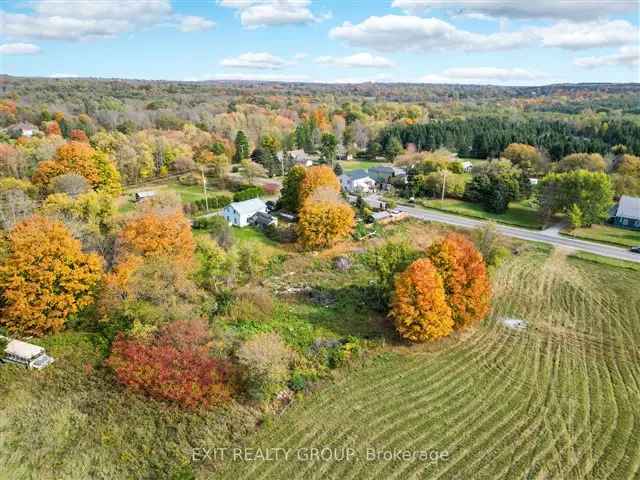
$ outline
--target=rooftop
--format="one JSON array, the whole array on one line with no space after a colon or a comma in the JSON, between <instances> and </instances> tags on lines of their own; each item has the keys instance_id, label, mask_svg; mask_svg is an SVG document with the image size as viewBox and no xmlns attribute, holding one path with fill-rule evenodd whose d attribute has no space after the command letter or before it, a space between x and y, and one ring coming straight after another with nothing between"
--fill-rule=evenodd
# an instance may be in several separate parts
<instances>
[{"instance_id":1,"label":"rooftop","mask_svg":"<svg viewBox=\"0 0 640 480\"><path fill-rule=\"evenodd\" d=\"M640 220L640 198L636 197L632 197L623 195L620 199L617 209L616 216L636 220Z\"/></svg>"},{"instance_id":2,"label":"rooftop","mask_svg":"<svg viewBox=\"0 0 640 480\"><path fill-rule=\"evenodd\" d=\"M26 360L30 359L44 352L44 348L36 345L31 344L17 340L11 340L7 345L5 350L5 354L10 354L22 358Z\"/></svg>"},{"instance_id":3,"label":"rooftop","mask_svg":"<svg viewBox=\"0 0 640 480\"><path fill-rule=\"evenodd\" d=\"M266 205L264 201L259 198L251 199L239 202L234 202L228 205L236 211L241 214L247 214L252 215L258 211L266 209Z\"/></svg>"}]
</instances>

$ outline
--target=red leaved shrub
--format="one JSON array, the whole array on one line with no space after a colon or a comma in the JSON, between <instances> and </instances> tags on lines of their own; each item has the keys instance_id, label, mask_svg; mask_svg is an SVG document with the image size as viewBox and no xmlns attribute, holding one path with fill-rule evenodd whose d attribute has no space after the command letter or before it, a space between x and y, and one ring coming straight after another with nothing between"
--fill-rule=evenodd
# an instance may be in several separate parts
<instances>
[{"instance_id":1,"label":"red leaved shrub","mask_svg":"<svg viewBox=\"0 0 640 480\"><path fill-rule=\"evenodd\" d=\"M114 371L118 380L129 388L156 398L172 401L190 408L201 406L212 406L229 400L231 396L230 378L231 374L230 363L209 356L209 337L206 324L202 321L177 321L164 327L148 339L128 338L120 334L113 343L111 354L107 362Z\"/></svg>"}]
</instances>

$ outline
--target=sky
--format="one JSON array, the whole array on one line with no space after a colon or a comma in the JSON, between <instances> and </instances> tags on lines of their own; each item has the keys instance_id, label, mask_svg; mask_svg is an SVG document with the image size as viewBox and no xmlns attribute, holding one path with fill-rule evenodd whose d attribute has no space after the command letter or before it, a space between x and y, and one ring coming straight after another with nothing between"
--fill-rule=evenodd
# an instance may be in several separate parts
<instances>
[{"instance_id":1,"label":"sky","mask_svg":"<svg viewBox=\"0 0 640 480\"><path fill-rule=\"evenodd\" d=\"M0 0L0 72L17 76L130 78L187 81L238 79L344 83L377 82L446 83L512 85L537 85L571 82L640 82L640 0L230 0Z\"/></svg>"}]
</instances>

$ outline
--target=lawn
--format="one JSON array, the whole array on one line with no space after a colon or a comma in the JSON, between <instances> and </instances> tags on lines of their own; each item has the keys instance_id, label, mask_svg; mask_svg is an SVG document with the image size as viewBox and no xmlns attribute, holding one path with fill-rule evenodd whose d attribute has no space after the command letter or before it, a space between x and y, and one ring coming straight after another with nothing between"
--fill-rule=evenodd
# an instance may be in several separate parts
<instances>
[{"instance_id":1,"label":"lawn","mask_svg":"<svg viewBox=\"0 0 640 480\"><path fill-rule=\"evenodd\" d=\"M364 169L366 170L370 168L382 165L386 165L390 164L387 162L373 161L368 161L353 160L349 161L342 161L338 162L342 167L344 171L351 171L360 169Z\"/></svg>"},{"instance_id":2,"label":"lawn","mask_svg":"<svg viewBox=\"0 0 640 480\"><path fill-rule=\"evenodd\" d=\"M640 305L636 299L640 281L636 273L554 254L548 256L538 253L514 258L494 274L495 301L492 313L478 328L455 341L444 341L437 347L390 350L368 366L298 403L241 444L248 448L283 448L290 456L271 461L229 460L216 478L227 479L419 478L531 478L620 479L638 478L640 471L640 419L638 383L640 368L637 344L640 339ZM506 326L505 319L518 319L528 322L524 331ZM306 460L312 449L325 449L326 458ZM353 448L353 456L341 461L332 461L330 454L341 455ZM410 459L392 458L394 451L407 452ZM375 459L367 458L368 449L383 454Z\"/></svg>"},{"instance_id":3,"label":"lawn","mask_svg":"<svg viewBox=\"0 0 640 480\"><path fill-rule=\"evenodd\" d=\"M540 219L537 210L526 201L514 202L511 203L507 212L503 214L499 214L486 211L480 204L455 199L435 200L424 200L422 199L417 201L424 207L439 210L450 213L486 220L492 220L499 223L517 226L534 229L541 229L545 226Z\"/></svg>"},{"instance_id":4,"label":"lawn","mask_svg":"<svg viewBox=\"0 0 640 480\"><path fill-rule=\"evenodd\" d=\"M158 192L168 191L172 191L176 193L184 204L193 202L204 198L203 188L199 185L183 185L175 180L170 180L165 183L151 184L142 187L130 188L125 191L124 195L120 197L118 211L121 213L126 213L135 209L135 204L132 200L135 192L150 190ZM209 196L224 194L232 196L230 191L208 188L207 192Z\"/></svg>"},{"instance_id":5,"label":"lawn","mask_svg":"<svg viewBox=\"0 0 640 480\"><path fill-rule=\"evenodd\" d=\"M626 247L640 246L640 231L620 228L607 225L593 225L592 227L576 229L566 232L567 235L578 238Z\"/></svg>"}]
</instances>

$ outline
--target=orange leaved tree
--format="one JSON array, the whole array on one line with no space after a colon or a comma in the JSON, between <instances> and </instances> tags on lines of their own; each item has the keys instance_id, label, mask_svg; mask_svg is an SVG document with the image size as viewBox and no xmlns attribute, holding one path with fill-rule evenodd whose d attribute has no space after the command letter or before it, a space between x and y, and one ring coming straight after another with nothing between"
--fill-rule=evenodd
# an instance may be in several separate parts
<instances>
[{"instance_id":1,"label":"orange leaved tree","mask_svg":"<svg viewBox=\"0 0 640 480\"><path fill-rule=\"evenodd\" d=\"M355 217L353 209L345 202L333 190L321 188L305 201L299 213L298 232L299 239L304 248L315 249L329 247L339 240L348 237L351 233L355 224Z\"/></svg>"},{"instance_id":2,"label":"orange leaved tree","mask_svg":"<svg viewBox=\"0 0 640 480\"><path fill-rule=\"evenodd\" d=\"M442 278L432 263L427 259L420 259L415 261L403 272L397 275L395 282L395 290L392 298L390 315L400 336L413 342L424 342L449 335L453 329L453 322L450 309L447 303Z\"/></svg>"},{"instance_id":3,"label":"orange leaved tree","mask_svg":"<svg viewBox=\"0 0 640 480\"><path fill-rule=\"evenodd\" d=\"M94 288L102 274L102 260L95 254L86 254L82 252L80 242L72 237L63 224L40 217L31 217L15 226L9 235L9 250L7 258L0 268L0 284L3 300L2 316L0 320L9 330L36 335L59 330L63 327L66 319L92 303L94 299Z\"/></svg>"},{"instance_id":4,"label":"orange leaved tree","mask_svg":"<svg viewBox=\"0 0 640 480\"><path fill-rule=\"evenodd\" d=\"M53 177L67 173L75 173L83 176L95 187L99 186L100 178L98 169L93 159L95 151L89 144L81 142L71 141L59 147L53 159L41 162L38 166L33 177L33 183L37 184L46 185Z\"/></svg>"},{"instance_id":5,"label":"orange leaved tree","mask_svg":"<svg viewBox=\"0 0 640 480\"><path fill-rule=\"evenodd\" d=\"M321 188L332 190L339 194L341 188L339 180L331 168L325 165L321 165L319 166L314 166L306 169L304 176L300 184L299 191L299 205L304 205L305 201L315 192Z\"/></svg>"},{"instance_id":6,"label":"orange leaved tree","mask_svg":"<svg viewBox=\"0 0 640 480\"><path fill-rule=\"evenodd\" d=\"M456 329L461 328L484 318L489 311L491 298L491 287L483 257L467 237L459 234L451 233L442 240L434 243L427 249L427 256L439 271L443 279L448 302L451 308Z\"/></svg>"},{"instance_id":7,"label":"orange leaved tree","mask_svg":"<svg viewBox=\"0 0 640 480\"><path fill-rule=\"evenodd\" d=\"M73 172L86 178L93 188L101 190L113 195L119 194L121 190L120 175L115 165L109 156L102 152L97 152L87 143L76 141L70 141L58 148L54 158L39 163L32 179L33 183L46 188L53 177Z\"/></svg>"},{"instance_id":8,"label":"orange leaved tree","mask_svg":"<svg viewBox=\"0 0 640 480\"><path fill-rule=\"evenodd\" d=\"M131 218L125 223L118 236L118 256L139 255L145 257L160 256L175 260L186 266L192 264L195 246L189 221L179 209L172 212L149 210Z\"/></svg>"}]
</instances>

